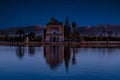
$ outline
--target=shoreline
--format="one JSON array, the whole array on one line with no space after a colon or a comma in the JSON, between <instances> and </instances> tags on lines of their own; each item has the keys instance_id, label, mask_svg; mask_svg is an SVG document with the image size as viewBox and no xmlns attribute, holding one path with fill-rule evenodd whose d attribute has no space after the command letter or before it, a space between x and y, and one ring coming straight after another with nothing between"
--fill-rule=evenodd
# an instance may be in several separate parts
<instances>
[{"instance_id":1,"label":"shoreline","mask_svg":"<svg viewBox=\"0 0 120 80\"><path fill-rule=\"evenodd\" d=\"M23 42L0 42L0 46L27 46L25 45L30 46L50 46L48 45L53 46L66 46L81 47L89 47L87 48L92 47L98 48L97 47L99 48L100 47L106 48L111 47L115 48L114 47L120 48L120 41L83 41L81 42L27 42L29 43Z\"/></svg>"}]
</instances>

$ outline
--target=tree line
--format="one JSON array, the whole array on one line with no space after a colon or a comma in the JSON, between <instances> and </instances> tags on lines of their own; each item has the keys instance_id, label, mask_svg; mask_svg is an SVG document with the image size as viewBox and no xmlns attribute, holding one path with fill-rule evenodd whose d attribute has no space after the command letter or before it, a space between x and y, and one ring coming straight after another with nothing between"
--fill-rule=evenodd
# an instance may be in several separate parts
<instances>
[{"instance_id":1,"label":"tree line","mask_svg":"<svg viewBox=\"0 0 120 80\"><path fill-rule=\"evenodd\" d=\"M64 39L65 43L67 41L71 42L69 41L75 42L82 41L80 40L87 41L120 41L120 37L116 35L118 34L116 32L115 34L116 36L111 35L113 34L112 30L110 31L108 31L104 29L103 30L100 35L95 35L97 34L86 36L80 35L80 33L77 29L77 24L74 20L70 25L69 19L67 16L64 23ZM27 37L29 40L30 41L37 41L41 42L39 41L43 41L45 40L45 36L46 30L45 28L42 36L35 35L37 34L35 32L31 32L27 34L23 31L25 30L19 29L18 29L14 35L15 36L10 36L8 33L0 32L0 41L16 42L24 42ZM107 34L108 34L108 36L104 35Z\"/></svg>"}]
</instances>

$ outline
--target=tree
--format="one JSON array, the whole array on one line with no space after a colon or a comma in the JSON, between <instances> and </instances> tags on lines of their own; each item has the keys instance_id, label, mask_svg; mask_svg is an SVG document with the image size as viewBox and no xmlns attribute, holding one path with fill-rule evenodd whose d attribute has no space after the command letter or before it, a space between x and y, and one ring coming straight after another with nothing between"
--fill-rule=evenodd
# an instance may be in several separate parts
<instances>
[{"instance_id":1,"label":"tree","mask_svg":"<svg viewBox=\"0 0 120 80\"><path fill-rule=\"evenodd\" d=\"M65 20L64 31L64 35L65 39L70 40L71 34L71 29L69 24L69 20L67 16Z\"/></svg>"},{"instance_id":2,"label":"tree","mask_svg":"<svg viewBox=\"0 0 120 80\"><path fill-rule=\"evenodd\" d=\"M36 34L34 33L36 32L30 32L28 35L29 39L32 40L34 39Z\"/></svg>"},{"instance_id":3,"label":"tree","mask_svg":"<svg viewBox=\"0 0 120 80\"><path fill-rule=\"evenodd\" d=\"M21 29L19 29L16 33L16 35L19 35L19 41L23 41L22 40L25 34L23 30Z\"/></svg>"},{"instance_id":4,"label":"tree","mask_svg":"<svg viewBox=\"0 0 120 80\"><path fill-rule=\"evenodd\" d=\"M75 41L79 40L80 38L80 33L76 30L77 26L76 22L74 21L73 20L72 25L73 30L72 37L74 40Z\"/></svg>"},{"instance_id":5,"label":"tree","mask_svg":"<svg viewBox=\"0 0 120 80\"><path fill-rule=\"evenodd\" d=\"M76 24L77 26L76 22L72 22L72 26L73 30L72 37L75 42L77 37L76 30Z\"/></svg>"},{"instance_id":6,"label":"tree","mask_svg":"<svg viewBox=\"0 0 120 80\"><path fill-rule=\"evenodd\" d=\"M46 32L46 28L44 28L44 38L45 40Z\"/></svg>"}]
</instances>

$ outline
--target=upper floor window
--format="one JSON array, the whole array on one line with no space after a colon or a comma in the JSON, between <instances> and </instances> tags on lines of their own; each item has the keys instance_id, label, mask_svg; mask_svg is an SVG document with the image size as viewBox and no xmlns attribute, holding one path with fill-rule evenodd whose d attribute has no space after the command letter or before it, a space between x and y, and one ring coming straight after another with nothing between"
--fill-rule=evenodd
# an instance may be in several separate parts
<instances>
[{"instance_id":1,"label":"upper floor window","mask_svg":"<svg viewBox=\"0 0 120 80\"><path fill-rule=\"evenodd\" d=\"M54 30L53 28L51 33L53 34L57 34L58 33L58 29L56 27Z\"/></svg>"}]
</instances>

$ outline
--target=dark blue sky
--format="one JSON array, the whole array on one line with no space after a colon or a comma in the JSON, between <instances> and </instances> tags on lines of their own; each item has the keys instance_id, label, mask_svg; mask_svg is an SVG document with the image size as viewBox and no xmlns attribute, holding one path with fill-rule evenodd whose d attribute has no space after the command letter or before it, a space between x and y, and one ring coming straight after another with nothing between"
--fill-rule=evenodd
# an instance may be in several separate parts
<instances>
[{"instance_id":1,"label":"dark blue sky","mask_svg":"<svg viewBox=\"0 0 120 80\"><path fill-rule=\"evenodd\" d=\"M116 24L120 25L120 1L118 0L0 0L0 28L7 27L21 26L32 25L37 24L44 25L48 22L51 17L54 17L63 22L65 21L66 16L70 16L69 17L70 22L75 21L76 21L79 26L84 26L84 25L88 26L89 25L106 24Z\"/></svg>"}]
</instances>

